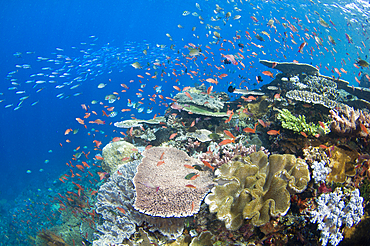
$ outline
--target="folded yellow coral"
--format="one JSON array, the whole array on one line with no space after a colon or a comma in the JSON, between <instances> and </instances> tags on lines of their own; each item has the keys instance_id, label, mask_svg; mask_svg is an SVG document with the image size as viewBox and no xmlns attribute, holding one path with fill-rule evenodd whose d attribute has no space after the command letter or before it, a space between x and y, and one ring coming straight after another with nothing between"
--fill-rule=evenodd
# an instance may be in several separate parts
<instances>
[{"instance_id":1,"label":"folded yellow coral","mask_svg":"<svg viewBox=\"0 0 370 246\"><path fill-rule=\"evenodd\" d=\"M216 177L214 181L218 183L207 196L205 201L209 206L210 212L217 213L217 218L225 222L226 228L230 230L237 230L242 226L244 219L250 219L252 224L256 226L261 226L265 224L270 220L270 216L274 216L285 215L289 209L290 205L290 192L301 192L306 189L307 184L310 179L308 167L304 160L296 158L295 156L286 154L282 155L276 154L268 156L264 152L260 151L245 157L237 156L231 161L221 166L216 172Z\"/></svg>"}]
</instances>

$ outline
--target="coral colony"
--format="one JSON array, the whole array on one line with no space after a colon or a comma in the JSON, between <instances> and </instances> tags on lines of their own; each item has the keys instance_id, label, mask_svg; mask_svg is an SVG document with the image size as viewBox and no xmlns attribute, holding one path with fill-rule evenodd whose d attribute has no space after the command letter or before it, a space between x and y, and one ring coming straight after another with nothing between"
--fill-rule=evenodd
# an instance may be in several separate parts
<instances>
[{"instance_id":1,"label":"coral colony","mask_svg":"<svg viewBox=\"0 0 370 246\"><path fill-rule=\"evenodd\" d=\"M358 188L352 191L344 191L340 188L336 188L333 192L322 194L317 198L317 209L311 212L311 223L318 223L318 228L321 232L320 240L323 245L327 245L328 241L331 245L335 246L339 244L343 238L341 231L344 227L351 227L358 224L364 214L363 207L363 198L360 196Z\"/></svg>"}]
</instances>

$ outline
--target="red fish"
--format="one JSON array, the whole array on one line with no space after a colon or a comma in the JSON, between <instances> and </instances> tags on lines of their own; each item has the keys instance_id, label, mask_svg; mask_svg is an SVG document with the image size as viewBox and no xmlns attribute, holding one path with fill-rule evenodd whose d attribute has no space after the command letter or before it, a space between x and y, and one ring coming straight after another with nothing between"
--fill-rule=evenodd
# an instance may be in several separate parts
<instances>
[{"instance_id":1,"label":"red fish","mask_svg":"<svg viewBox=\"0 0 370 246\"><path fill-rule=\"evenodd\" d=\"M197 189L196 188L194 185L188 184L187 184L186 187L191 188Z\"/></svg>"},{"instance_id":2,"label":"red fish","mask_svg":"<svg viewBox=\"0 0 370 246\"><path fill-rule=\"evenodd\" d=\"M191 180L195 180L198 176L199 178L200 174L198 174L193 176L189 179Z\"/></svg>"},{"instance_id":3,"label":"red fish","mask_svg":"<svg viewBox=\"0 0 370 246\"><path fill-rule=\"evenodd\" d=\"M164 164L164 160L160 160L159 162L158 160L157 166L161 166L160 165Z\"/></svg>"},{"instance_id":4,"label":"red fish","mask_svg":"<svg viewBox=\"0 0 370 246\"><path fill-rule=\"evenodd\" d=\"M274 78L274 75L269 71L264 71L261 73L267 76L271 76L269 77Z\"/></svg>"},{"instance_id":5,"label":"red fish","mask_svg":"<svg viewBox=\"0 0 370 246\"><path fill-rule=\"evenodd\" d=\"M189 93L188 92L184 92L186 96L190 98L192 101L193 99Z\"/></svg>"},{"instance_id":6,"label":"red fish","mask_svg":"<svg viewBox=\"0 0 370 246\"><path fill-rule=\"evenodd\" d=\"M234 65L237 65L238 64L234 56L235 55L223 55L222 53L223 58L224 57Z\"/></svg>"},{"instance_id":7,"label":"red fish","mask_svg":"<svg viewBox=\"0 0 370 246\"><path fill-rule=\"evenodd\" d=\"M204 164L206 166L212 169L213 172L215 168L212 166L211 166L209 162L205 161L202 160L202 161Z\"/></svg>"},{"instance_id":8,"label":"red fish","mask_svg":"<svg viewBox=\"0 0 370 246\"><path fill-rule=\"evenodd\" d=\"M84 120L80 119L81 118L76 118L76 119L78 122L79 123L83 125L84 125Z\"/></svg>"},{"instance_id":9,"label":"red fish","mask_svg":"<svg viewBox=\"0 0 370 246\"><path fill-rule=\"evenodd\" d=\"M271 130L266 133L269 135L280 135L280 129L279 131L273 130Z\"/></svg>"},{"instance_id":10,"label":"red fish","mask_svg":"<svg viewBox=\"0 0 370 246\"><path fill-rule=\"evenodd\" d=\"M219 146L225 145L233 142L234 141L230 139L226 139L224 140L219 143Z\"/></svg>"},{"instance_id":11,"label":"red fish","mask_svg":"<svg viewBox=\"0 0 370 246\"><path fill-rule=\"evenodd\" d=\"M177 134L178 133L174 133L172 134L171 134L169 138L170 140L174 138Z\"/></svg>"},{"instance_id":12,"label":"red fish","mask_svg":"<svg viewBox=\"0 0 370 246\"><path fill-rule=\"evenodd\" d=\"M233 139L235 139L235 137L232 133L227 130L224 130L224 132L225 134Z\"/></svg>"},{"instance_id":13,"label":"red fish","mask_svg":"<svg viewBox=\"0 0 370 246\"><path fill-rule=\"evenodd\" d=\"M368 131L368 130L361 122L360 124L361 130L367 134L369 134Z\"/></svg>"},{"instance_id":14,"label":"red fish","mask_svg":"<svg viewBox=\"0 0 370 246\"><path fill-rule=\"evenodd\" d=\"M114 137L112 140L112 142L117 142L121 140L121 138L119 137Z\"/></svg>"},{"instance_id":15,"label":"red fish","mask_svg":"<svg viewBox=\"0 0 370 246\"><path fill-rule=\"evenodd\" d=\"M218 82L218 81L214 79L210 78L209 78L205 80L207 81L207 82L216 84L217 86Z\"/></svg>"},{"instance_id":16,"label":"red fish","mask_svg":"<svg viewBox=\"0 0 370 246\"><path fill-rule=\"evenodd\" d=\"M302 50L307 44L308 43L304 42L299 46L299 48L298 52L303 54Z\"/></svg>"},{"instance_id":17,"label":"red fish","mask_svg":"<svg viewBox=\"0 0 370 246\"><path fill-rule=\"evenodd\" d=\"M179 91L181 91L181 89L177 86L173 86L173 88Z\"/></svg>"}]
</instances>

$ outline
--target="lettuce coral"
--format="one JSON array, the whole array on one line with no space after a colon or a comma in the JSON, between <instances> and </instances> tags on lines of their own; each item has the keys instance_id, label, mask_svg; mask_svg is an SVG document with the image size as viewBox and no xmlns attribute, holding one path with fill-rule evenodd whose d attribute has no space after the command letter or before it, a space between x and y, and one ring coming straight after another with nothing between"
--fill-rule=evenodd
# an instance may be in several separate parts
<instances>
[{"instance_id":1,"label":"lettuce coral","mask_svg":"<svg viewBox=\"0 0 370 246\"><path fill-rule=\"evenodd\" d=\"M265 224L269 221L271 216L285 215L289 209L290 205L290 195L288 187L294 192L301 192L305 189L310 178L309 173L308 166L302 159L298 159L293 155L281 155L275 154L268 157L264 152L260 151L245 157L237 156L231 161L221 166L216 172L216 176L215 180L218 184L211 191L207 196L205 201L209 206L210 212L217 213L217 218L225 222L226 228L230 230L236 230L242 226L244 219L250 219L252 224L256 226L261 226Z\"/></svg>"}]
</instances>

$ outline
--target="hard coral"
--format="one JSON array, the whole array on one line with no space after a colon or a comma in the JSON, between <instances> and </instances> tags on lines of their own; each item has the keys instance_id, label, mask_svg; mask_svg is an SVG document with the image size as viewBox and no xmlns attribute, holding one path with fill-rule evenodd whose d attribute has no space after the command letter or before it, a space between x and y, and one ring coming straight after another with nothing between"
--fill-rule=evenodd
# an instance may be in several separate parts
<instances>
[{"instance_id":1,"label":"hard coral","mask_svg":"<svg viewBox=\"0 0 370 246\"><path fill-rule=\"evenodd\" d=\"M236 230L241 227L243 223L243 219L251 219L251 223L256 226L261 226L265 224L270 220L270 216L274 216L285 215L289 209L290 205L290 194L287 187L296 192L302 192L305 188L310 178L307 164L303 160L295 158L295 155L280 155L276 154L268 157L263 151L253 153L248 157L237 156L231 161L221 166L216 172L218 185L213 188L210 194L206 197L205 201L209 206L210 211L214 213L216 212L219 219L225 222L226 228L230 230Z\"/></svg>"},{"instance_id":2,"label":"hard coral","mask_svg":"<svg viewBox=\"0 0 370 246\"><path fill-rule=\"evenodd\" d=\"M355 110L352 108L347 106L338 110L330 110L332 120L331 127L332 131L337 133L341 135L350 135L360 137L368 137L370 130L370 113L362 110Z\"/></svg>"},{"instance_id":3,"label":"hard coral","mask_svg":"<svg viewBox=\"0 0 370 246\"><path fill-rule=\"evenodd\" d=\"M342 148L336 147L334 147L334 149L330 151L331 154L329 166L332 170L328 176L326 181L333 182L338 182L342 183L346 181L346 177L349 176L353 176L356 174L355 167L355 162L358 157L358 153L356 151L348 149L346 150Z\"/></svg>"},{"instance_id":4,"label":"hard coral","mask_svg":"<svg viewBox=\"0 0 370 246\"><path fill-rule=\"evenodd\" d=\"M147 215L165 217L186 217L195 214L199 211L200 205L204 197L208 192L212 183L211 173L206 171L201 171L194 169L194 165L205 166L199 161L190 157L183 151L173 148L154 147L147 150L143 153L144 158L137 168L137 172L134 178L134 183L136 191L136 197L134 205L135 209Z\"/></svg>"},{"instance_id":5,"label":"hard coral","mask_svg":"<svg viewBox=\"0 0 370 246\"><path fill-rule=\"evenodd\" d=\"M117 142L113 142L106 145L103 149L102 154L104 159L102 163L101 164L102 168L107 172L112 173L116 170L119 165L129 162L131 158L134 153L138 152L133 150L135 150L135 146L128 142L124 141L119 141Z\"/></svg>"}]
</instances>

